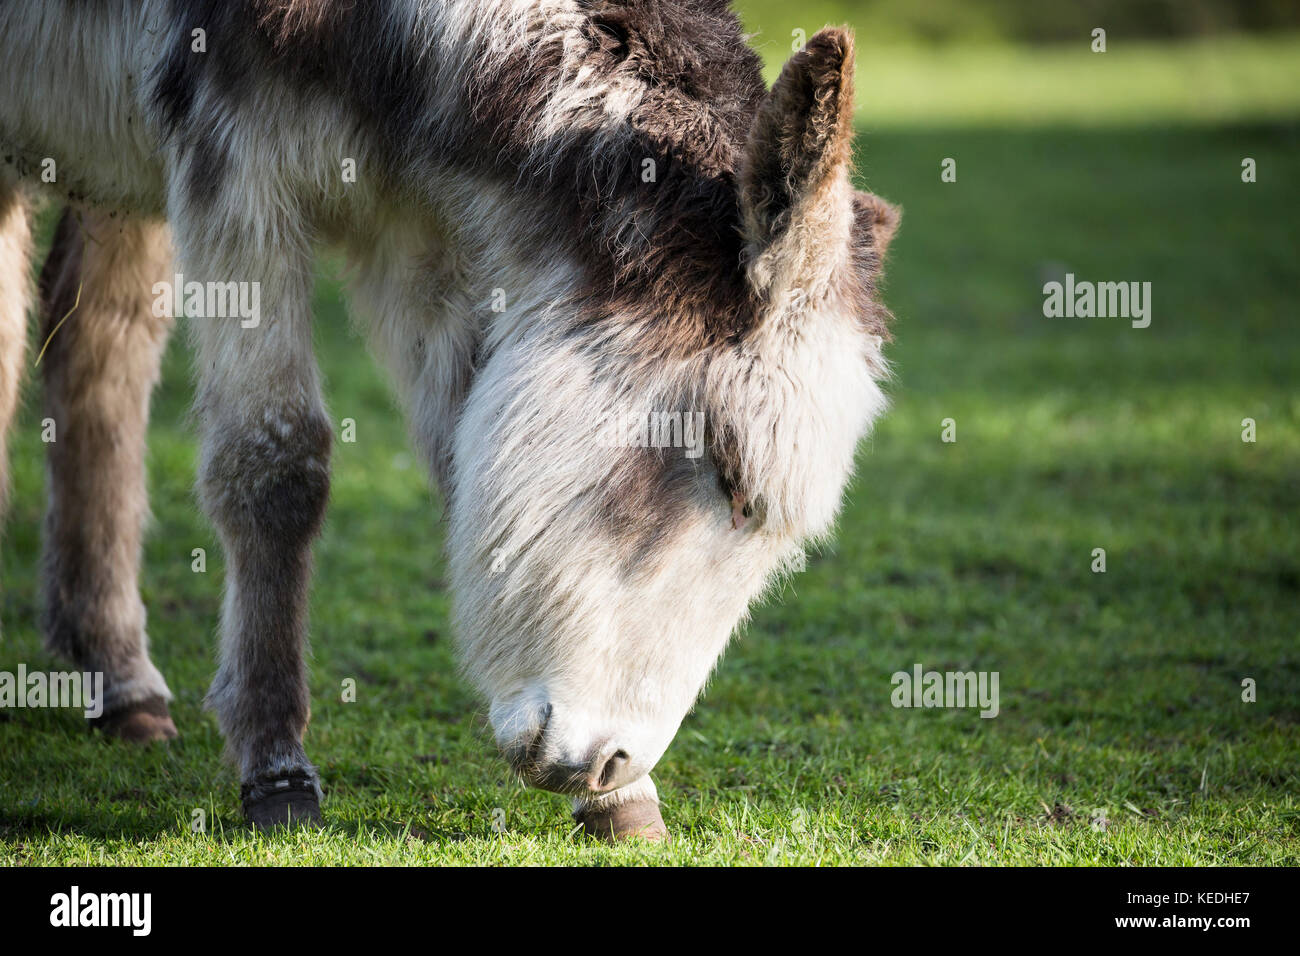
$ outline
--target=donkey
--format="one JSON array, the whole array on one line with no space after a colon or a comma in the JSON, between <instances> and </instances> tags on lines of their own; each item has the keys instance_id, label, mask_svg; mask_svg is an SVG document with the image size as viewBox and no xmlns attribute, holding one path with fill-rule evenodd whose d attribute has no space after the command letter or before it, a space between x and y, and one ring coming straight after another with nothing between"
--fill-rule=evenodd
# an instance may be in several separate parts
<instances>
[{"instance_id":1,"label":"donkey","mask_svg":"<svg viewBox=\"0 0 1300 956\"><path fill-rule=\"evenodd\" d=\"M0 156L0 426L12 418L24 356L32 194L54 191L67 203L39 281L45 415L53 419L44 561L44 631L50 649L105 677L104 732L138 742L174 737L167 683L150 659L137 577L146 504L143 456L150 394L173 317L172 278L256 291L257 315L230 314L195 297L185 305L197 355L198 497L228 556L218 666L208 697L240 775L243 812L255 827L320 822L321 785L302 743L310 709L305 664L311 548L327 506L332 431L311 346L313 251L329 244L346 252L349 309L395 381L414 441L445 498L456 640L465 675L484 697L495 742L524 783L566 795L587 831L613 837L666 835L651 774L753 600L833 525L860 440L883 409L888 314L876 293L883 255L899 220L896 208L851 184L853 42L847 29L823 29L790 58L771 90L724 0L101 0L0 0ZM644 418L700 424L697 443L623 425Z\"/></svg>"}]
</instances>

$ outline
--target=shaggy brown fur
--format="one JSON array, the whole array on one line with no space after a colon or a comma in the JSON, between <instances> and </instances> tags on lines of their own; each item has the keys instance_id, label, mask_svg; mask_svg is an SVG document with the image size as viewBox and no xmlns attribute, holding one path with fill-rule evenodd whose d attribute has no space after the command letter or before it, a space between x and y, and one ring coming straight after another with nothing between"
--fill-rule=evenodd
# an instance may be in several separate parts
<instances>
[{"instance_id":1,"label":"shaggy brown fur","mask_svg":"<svg viewBox=\"0 0 1300 956\"><path fill-rule=\"evenodd\" d=\"M44 538L44 625L48 647L85 670L104 672L106 720L138 706L156 717L155 737L175 736L165 705L166 690L148 658L144 609L138 590L142 530L148 514L144 459L149 402L173 320L153 316L151 287L170 275L171 253L168 232L164 224L65 210L41 276L42 340L49 342L40 364L45 388L44 416L54 420L56 440L47 445L50 491ZM112 729L123 722L109 719L103 726Z\"/></svg>"}]
</instances>

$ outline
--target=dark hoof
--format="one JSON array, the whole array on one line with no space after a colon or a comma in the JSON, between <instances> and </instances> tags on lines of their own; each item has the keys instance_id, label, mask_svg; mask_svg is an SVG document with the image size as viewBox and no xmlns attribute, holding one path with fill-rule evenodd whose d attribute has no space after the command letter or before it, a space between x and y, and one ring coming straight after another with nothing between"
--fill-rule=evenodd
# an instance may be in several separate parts
<instances>
[{"instance_id":1,"label":"dark hoof","mask_svg":"<svg viewBox=\"0 0 1300 956\"><path fill-rule=\"evenodd\" d=\"M576 817L586 834L611 842L617 842L632 839L642 839L653 842L668 842L671 838L662 818L658 802L651 800L642 800L621 804L607 809L595 808L579 812Z\"/></svg>"},{"instance_id":2,"label":"dark hoof","mask_svg":"<svg viewBox=\"0 0 1300 956\"><path fill-rule=\"evenodd\" d=\"M245 817L253 828L265 832L278 828L306 827L317 828L323 826L318 787L315 777L304 772L295 772L284 776L273 778L259 778L255 783L242 785L241 796Z\"/></svg>"},{"instance_id":3,"label":"dark hoof","mask_svg":"<svg viewBox=\"0 0 1300 956\"><path fill-rule=\"evenodd\" d=\"M108 736L134 743L145 743L168 740L178 737L178 731L170 715L167 703L162 697L153 697L142 701L132 702L118 709L90 720L91 726Z\"/></svg>"}]
</instances>

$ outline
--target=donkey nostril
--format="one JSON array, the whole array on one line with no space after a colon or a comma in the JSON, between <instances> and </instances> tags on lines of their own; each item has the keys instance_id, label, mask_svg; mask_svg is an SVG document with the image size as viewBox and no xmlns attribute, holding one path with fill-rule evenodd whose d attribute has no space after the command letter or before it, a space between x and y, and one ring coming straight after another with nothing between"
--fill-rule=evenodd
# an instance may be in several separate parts
<instances>
[{"instance_id":1,"label":"donkey nostril","mask_svg":"<svg viewBox=\"0 0 1300 956\"><path fill-rule=\"evenodd\" d=\"M614 753L607 757L601 767L593 789L601 791L615 789L627 781L622 779L630 760L628 754L621 749L617 749Z\"/></svg>"}]
</instances>

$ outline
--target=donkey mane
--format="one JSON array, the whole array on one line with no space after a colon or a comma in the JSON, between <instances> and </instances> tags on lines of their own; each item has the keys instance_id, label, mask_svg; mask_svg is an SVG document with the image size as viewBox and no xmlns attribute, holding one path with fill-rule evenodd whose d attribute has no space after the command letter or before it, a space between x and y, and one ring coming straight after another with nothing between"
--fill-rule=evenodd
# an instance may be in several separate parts
<instances>
[{"instance_id":1,"label":"donkey mane","mask_svg":"<svg viewBox=\"0 0 1300 956\"><path fill-rule=\"evenodd\" d=\"M746 45L739 21L724 0L632 0L624 3L591 1L580 33L586 46L580 69L601 78L590 106L575 110L577 122L541 136L532 118L545 113L549 101L565 97L564 58L572 53L568 38L553 37L540 49L518 49L495 71L478 73L470 93L474 117L490 135L495 149L475 152L508 162L508 170L547 192L550 207L568 210L569 221L555 221L560 232L581 234L592 271L592 294L581 311L577 329L594 348L608 347L605 334L633 337L644 360L687 356L737 340L756 320L759 305L744 279L736 171L757 106L766 91L757 55ZM617 123L589 121L622 97L632 104ZM654 179L644 181L648 162Z\"/></svg>"},{"instance_id":2,"label":"donkey mane","mask_svg":"<svg viewBox=\"0 0 1300 956\"><path fill-rule=\"evenodd\" d=\"M448 168L495 180L534 197L529 206L545 213L529 223L539 245L570 247L588 269L589 283L575 324L586 338L607 326L612 334L637 336L648 360L686 356L736 341L755 323L759 304L745 282L735 174L758 103L766 92L757 55L747 46L740 22L724 0L583 0L529 4L500 0L464 24L422 14L418 4L395 0L356 3L319 0L173 0L183 11L176 22L203 25L216 55L195 58L187 31L174 33L154 79L153 96L169 136L182 135L197 152L191 168L195 191L210 192L225 163L214 135L221 118L193 116L200 85L208 82L233 104L249 94L249 84L270 69L292 89L325 91L345 102L388 169L407 169L406 182L422 182Z\"/></svg>"}]
</instances>

